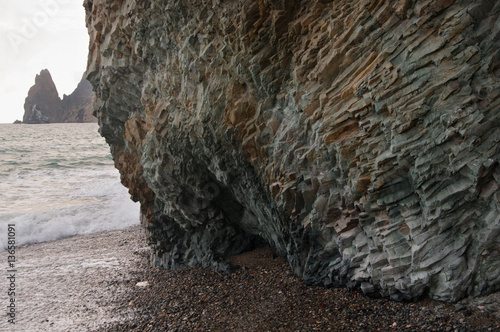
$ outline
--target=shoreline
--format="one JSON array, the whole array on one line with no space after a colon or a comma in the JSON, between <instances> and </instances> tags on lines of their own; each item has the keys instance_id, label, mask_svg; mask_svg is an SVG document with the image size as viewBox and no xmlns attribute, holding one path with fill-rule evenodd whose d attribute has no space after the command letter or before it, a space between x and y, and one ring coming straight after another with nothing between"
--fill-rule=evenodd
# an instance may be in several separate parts
<instances>
[{"instance_id":1,"label":"shoreline","mask_svg":"<svg viewBox=\"0 0 500 332\"><path fill-rule=\"evenodd\" d=\"M15 256L16 262L16 290L15 294L16 312L16 324L9 324L5 314L0 321L0 330L15 331L84 331L95 330L105 323L134 317L133 310L118 311L116 305L129 290L128 283L134 283L134 279L138 272L138 264L143 255L148 255L149 251L142 235L143 231L139 225L121 230L112 230L68 237L53 241L26 245L16 248ZM7 291L1 291L0 303L8 304ZM8 252L0 252L0 259L6 267ZM4 290L8 283L0 282L0 288Z\"/></svg>"},{"instance_id":2,"label":"shoreline","mask_svg":"<svg viewBox=\"0 0 500 332\"><path fill-rule=\"evenodd\" d=\"M185 331L199 330L210 331L234 330L238 331L341 330L357 331L366 330L394 330L491 331L500 330L499 311L499 293L483 298L462 301L456 304L442 303L430 300L408 303L369 298L354 290L306 286L301 279L292 274L288 264L279 258L274 258L271 249L259 249L233 257L232 261L243 268L232 274L201 268L186 268L174 271L165 271L149 265L149 251L141 225L125 229L75 236L54 241L29 245L17 248L16 254L18 274L17 318L19 323L14 326L8 324L6 315L0 322L0 330L6 330L99 331ZM1 252L0 260L7 262L6 252ZM0 300L6 304L7 294L2 292Z\"/></svg>"}]
</instances>

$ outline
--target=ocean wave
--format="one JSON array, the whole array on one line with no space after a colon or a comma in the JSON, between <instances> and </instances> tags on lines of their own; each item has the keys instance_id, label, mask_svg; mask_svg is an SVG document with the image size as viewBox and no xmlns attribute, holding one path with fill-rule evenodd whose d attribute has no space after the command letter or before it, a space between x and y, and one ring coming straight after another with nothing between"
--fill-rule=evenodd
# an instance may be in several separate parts
<instances>
[{"instance_id":1,"label":"ocean wave","mask_svg":"<svg viewBox=\"0 0 500 332\"><path fill-rule=\"evenodd\" d=\"M139 205L133 202L126 197L114 201L96 202L89 204L74 205L62 208L54 208L47 211L17 214L13 213L0 214L0 226L5 230L0 233L6 233L8 224L15 224L16 236L16 245L19 246L36 243L56 240L67 237L115 229L120 229L139 224ZM0 239L0 250L5 250L7 246L7 237L3 235Z\"/></svg>"},{"instance_id":2,"label":"ocean wave","mask_svg":"<svg viewBox=\"0 0 500 332\"><path fill-rule=\"evenodd\" d=\"M0 162L0 242L0 248L5 248L7 239L7 224L15 224L17 245L21 245L54 240L70 236L137 225L139 221L139 205L132 202L126 188L121 185L118 171L114 168L109 147L98 133L96 124L54 124L45 126L36 125L26 126L2 125L0 132L1 148L5 151Z\"/></svg>"}]
</instances>

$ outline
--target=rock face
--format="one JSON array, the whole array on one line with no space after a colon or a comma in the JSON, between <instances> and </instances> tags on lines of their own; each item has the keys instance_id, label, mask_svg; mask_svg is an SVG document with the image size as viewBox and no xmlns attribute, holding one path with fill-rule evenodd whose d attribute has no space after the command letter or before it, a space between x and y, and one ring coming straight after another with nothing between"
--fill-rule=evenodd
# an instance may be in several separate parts
<instances>
[{"instance_id":1,"label":"rock face","mask_svg":"<svg viewBox=\"0 0 500 332\"><path fill-rule=\"evenodd\" d=\"M95 122L98 120L92 115L93 109L94 95L91 84L86 79L84 74L81 81L78 86L72 94L68 96L64 95L63 100L60 100L56 87L48 70L44 68L35 79L35 84L30 89L24 105L25 112L23 118L24 123L32 124L47 123L70 122Z\"/></svg>"},{"instance_id":2,"label":"rock face","mask_svg":"<svg viewBox=\"0 0 500 332\"><path fill-rule=\"evenodd\" d=\"M64 94L61 104L63 111L63 122L97 122L96 118L93 114L94 94L90 82L86 80L86 74L84 74L76 89L68 96Z\"/></svg>"},{"instance_id":3,"label":"rock face","mask_svg":"<svg viewBox=\"0 0 500 332\"><path fill-rule=\"evenodd\" d=\"M90 38L88 77L97 92L95 110L101 133L111 146L115 163L134 200L141 201L142 221L153 249L153 263L166 268L198 265L230 270L226 257L264 240L289 262L295 272L311 284L358 287L367 294L401 300L424 296L449 301L500 290L500 148L500 1L363 1L193 0L151 1L86 0L85 4Z\"/></svg>"},{"instance_id":4,"label":"rock face","mask_svg":"<svg viewBox=\"0 0 500 332\"><path fill-rule=\"evenodd\" d=\"M59 122L61 121L53 121L59 119L62 112L59 96L56 87L48 70L44 68L35 79L35 84L30 89L24 105L25 112L23 118L23 122L29 124L55 122Z\"/></svg>"}]
</instances>

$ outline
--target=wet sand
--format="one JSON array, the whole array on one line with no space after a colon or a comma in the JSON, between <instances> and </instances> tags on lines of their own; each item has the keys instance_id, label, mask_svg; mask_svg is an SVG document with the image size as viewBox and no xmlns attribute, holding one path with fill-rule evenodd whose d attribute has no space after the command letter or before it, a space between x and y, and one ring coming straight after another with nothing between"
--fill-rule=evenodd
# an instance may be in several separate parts
<instances>
[{"instance_id":1,"label":"wet sand","mask_svg":"<svg viewBox=\"0 0 500 332\"><path fill-rule=\"evenodd\" d=\"M0 331L229 331L413 331L417 330L440 331L500 331L498 293L486 298L450 304L427 300L413 303L399 303L381 299L370 299L356 291L308 286L290 272L289 266L268 249L259 249L233 258L234 262L243 267L232 275L202 268L188 268L175 271L164 271L149 265L149 251L140 226L128 229L74 237L16 249L16 325L8 324L5 314L0 322ZM0 297L1 303L7 304L8 279L3 277L4 283ZM0 259L7 266L7 252L1 252Z\"/></svg>"},{"instance_id":2,"label":"wet sand","mask_svg":"<svg viewBox=\"0 0 500 332\"><path fill-rule=\"evenodd\" d=\"M130 320L136 315L131 307L117 310L116 305L134 287L139 274L138 267L148 249L145 244L140 227L135 227L125 230L111 231L67 238L55 241L31 245L16 249L16 324L9 324L3 313L0 322L0 331L86 331L98 329L103 323ZM2 304L7 304L7 282L1 281L0 286L2 290L0 300ZM1 252L0 257L1 264L7 265L7 252Z\"/></svg>"}]
</instances>

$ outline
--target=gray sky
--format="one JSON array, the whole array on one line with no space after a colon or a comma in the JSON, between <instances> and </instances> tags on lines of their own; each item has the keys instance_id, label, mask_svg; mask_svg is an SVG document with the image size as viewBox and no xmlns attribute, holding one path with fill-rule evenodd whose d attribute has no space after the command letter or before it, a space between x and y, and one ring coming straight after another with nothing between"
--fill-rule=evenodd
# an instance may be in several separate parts
<instances>
[{"instance_id":1,"label":"gray sky","mask_svg":"<svg viewBox=\"0 0 500 332\"><path fill-rule=\"evenodd\" d=\"M88 36L85 24L85 14L82 0L1 0L0 23L0 95L2 102L0 106L0 123L11 123L18 119L22 120L24 112L23 105L29 89L34 83L35 76L43 69L49 70L55 83L61 98L65 94L70 94L76 87L86 67L88 48Z\"/></svg>"}]
</instances>

